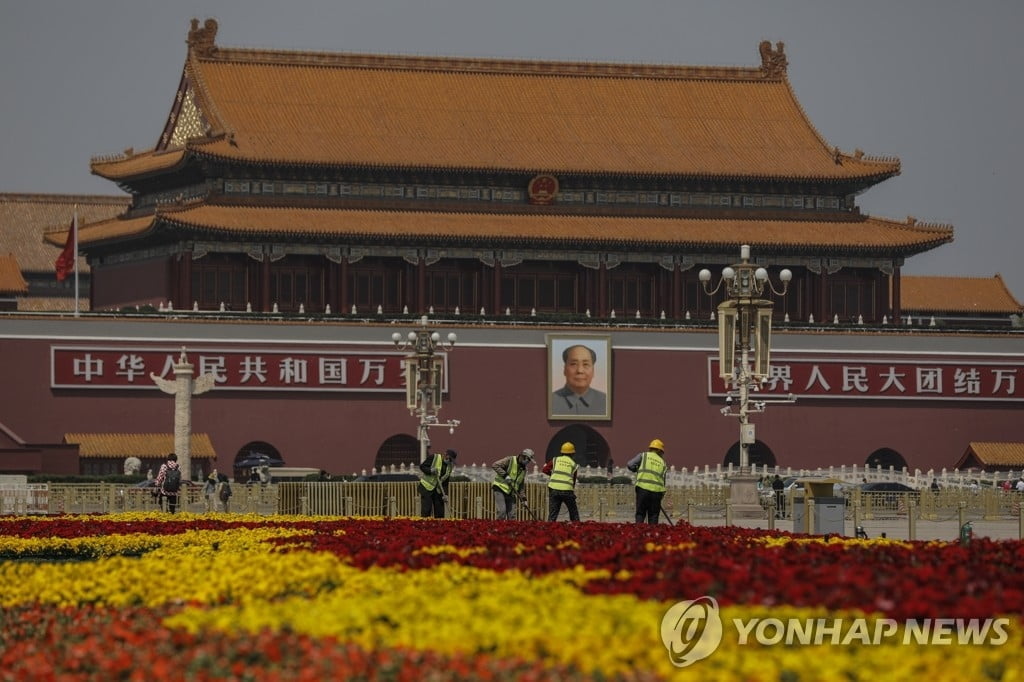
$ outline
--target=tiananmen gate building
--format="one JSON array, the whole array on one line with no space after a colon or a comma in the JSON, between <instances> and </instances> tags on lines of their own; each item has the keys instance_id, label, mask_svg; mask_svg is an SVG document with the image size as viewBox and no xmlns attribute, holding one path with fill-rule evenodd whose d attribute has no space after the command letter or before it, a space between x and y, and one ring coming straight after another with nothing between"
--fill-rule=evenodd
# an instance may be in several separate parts
<instances>
[{"instance_id":1,"label":"tiananmen gate building","mask_svg":"<svg viewBox=\"0 0 1024 682\"><path fill-rule=\"evenodd\" d=\"M901 271L907 259L953 241L952 226L864 215L855 198L900 172L900 161L832 147L806 116L787 78L784 46L763 42L757 66L731 67L500 60L241 49L216 44L217 24L192 22L181 80L155 147L92 160L91 169L131 195L125 211L81 225L78 244L90 267L89 316L56 318L10 317L0 322L0 357L20 393L9 397L0 420L21 444L60 442L66 433L157 433L170 425L170 405L149 376L166 376L183 346L199 372L215 374L216 388L193 404L194 429L210 437L220 469L256 450L273 452L288 464L345 473L415 457L415 423L405 409L402 358L390 335L417 327L421 315L460 341L446 354L445 415L462 421L455 433L435 434L434 448L456 447L463 462L487 463L525 447L550 452L572 439L584 464L623 463L655 437L665 440L670 465L692 467L736 461L736 422L722 417L714 312L723 296L705 294L697 273L734 264L742 244L773 278L785 267L794 274L786 296L774 297L775 341L766 397L794 395L796 402L759 416L754 462L802 468L869 463L927 469L953 466L971 442L1021 441L1024 362L1020 333L1007 322L1021 305L981 281L953 329L904 312ZM607 350L598 361L609 410L595 420L555 415L548 401L562 379L554 348L565 339L591 341ZM65 244L67 226L46 237L53 246Z\"/></svg>"}]
</instances>

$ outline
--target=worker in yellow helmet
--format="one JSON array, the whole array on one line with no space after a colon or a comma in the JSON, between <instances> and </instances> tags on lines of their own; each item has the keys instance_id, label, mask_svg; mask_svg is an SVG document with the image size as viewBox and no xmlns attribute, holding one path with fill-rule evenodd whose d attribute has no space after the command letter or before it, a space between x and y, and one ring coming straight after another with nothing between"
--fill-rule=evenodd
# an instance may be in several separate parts
<instances>
[{"instance_id":1,"label":"worker in yellow helmet","mask_svg":"<svg viewBox=\"0 0 1024 682\"><path fill-rule=\"evenodd\" d=\"M627 463L627 468L636 473L635 491L636 495L635 518L636 523L658 524L661 511L661 505L666 489L666 475L667 467L664 457L664 443L658 438L652 440L646 451L639 453Z\"/></svg>"},{"instance_id":2,"label":"worker in yellow helmet","mask_svg":"<svg viewBox=\"0 0 1024 682\"><path fill-rule=\"evenodd\" d=\"M571 521L580 521L576 497L574 491L579 467L574 458L575 448L571 442L564 442L560 449L560 453L553 459L546 463L541 472L551 477L548 484L549 506L548 521L556 521L563 503L566 507Z\"/></svg>"}]
</instances>

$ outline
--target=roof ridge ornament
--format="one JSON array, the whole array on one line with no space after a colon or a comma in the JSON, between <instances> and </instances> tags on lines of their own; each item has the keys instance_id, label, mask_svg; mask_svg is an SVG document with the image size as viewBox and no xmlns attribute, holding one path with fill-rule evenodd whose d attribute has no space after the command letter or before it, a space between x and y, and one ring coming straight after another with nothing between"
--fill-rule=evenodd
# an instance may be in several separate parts
<instances>
[{"instance_id":1,"label":"roof ridge ornament","mask_svg":"<svg viewBox=\"0 0 1024 682\"><path fill-rule=\"evenodd\" d=\"M780 41L776 43L776 47L773 51L770 41L764 40L759 45L759 50L762 60L761 68L766 78L781 78L785 76L788 64L788 61L784 53L784 43Z\"/></svg>"},{"instance_id":2,"label":"roof ridge ornament","mask_svg":"<svg viewBox=\"0 0 1024 682\"><path fill-rule=\"evenodd\" d=\"M218 28L218 24L216 20L212 18L207 18L204 23L202 28L199 28L199 21L196 17L191 20L191 27L188 34L187 43L190 49L200 56L209 56L216 52L215 40Z\"/></svg>"}]
</instances>

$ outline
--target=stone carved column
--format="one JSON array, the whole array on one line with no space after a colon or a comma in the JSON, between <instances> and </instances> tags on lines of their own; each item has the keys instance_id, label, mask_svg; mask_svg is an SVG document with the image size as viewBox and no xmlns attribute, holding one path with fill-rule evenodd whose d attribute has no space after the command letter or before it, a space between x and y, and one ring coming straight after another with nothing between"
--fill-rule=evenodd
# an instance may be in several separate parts
<instances>
[{"instance_id":1,"label":"stone carved column","mask_svg":"<svg viewBox=\"0 0 1024 682\"><path fill-rule=\"evenodd\" d=\"M188 362L184 346L178 361L173 368L175 378L172 382L150 372L150 377L162 391L175 396L174 432L174 445L183 480L191 480L191 401L193 395L199 395L213 389L216 377L212 374L205 374L194 379L194 366Z\"/></svg>"}]
</instances>

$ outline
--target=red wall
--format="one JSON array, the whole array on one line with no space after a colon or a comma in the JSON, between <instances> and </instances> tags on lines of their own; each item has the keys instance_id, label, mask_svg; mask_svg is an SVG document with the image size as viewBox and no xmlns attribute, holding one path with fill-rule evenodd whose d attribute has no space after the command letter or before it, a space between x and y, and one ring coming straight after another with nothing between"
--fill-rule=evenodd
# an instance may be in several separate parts
<instances>
[{"instance_id":1,"label":"red wall","mask_svg":"<svg viewBox=\"0 0 1024 682\"><path fill-rule=\"evenodd\" d=\"M758 438L772 450L779 466L808 467L861 464L878 448L891 448L903 456L911 469L952 468L971 441L1018 441L1024 439L1022 402L963 404L955 402L819 400L804 399L793 405L770 405L766 413L753 416ZM290 466L310 466L341 474L371 468L380 444L395 434L415 435L415 421L405 408L403 394L215 391L193 401L193 431L208 433L218 454L218 469L229 470L238 450L251 441L265 441L276 447ZM586 422L608 441L611 455L620 466L656 436L665 442L668 461L679 468L720 464L738 436L737 419L721 416L722 399L707 397L708 351L615 348L613 359L613 413L611 422ZM472 346L457 347L450 357L450 391L440 418L458 418L462 424L452 436L446 429L432 429L433 449L453 447L460 451L460 463L487 463L527 446L542 454L566 422L547 420L547 352L544 347ZM27 442L59 442L68 432L173 432L174 398L155 390L86 390L50 389L50 351L51 339L0 338L0 365L8 387L0 401L0 420ZM75 345L110 345L124 340L75 341ZM383 346L370 344L362 349L381 351Z\"/></svg>"},{"instance_id":2,"label":"red wall","mask_svg":"<svg viewBox=\"0 0 1024 682\"><path fill-rule=\"evenodd\" d=\"M80 473L78 449L77 445L57 446L27 446L23 448L9 449L0 449L0 473L12 473L29 474L46 473L76 475Z\"/></svg>"},{"instance_id":3,"label":"red wall","mask_svg":"<svg viewBox=\"0 0 1024 682\"><path fill-rule=\"evenodd\" d=\"M94 266L91 271L92 310L118 309L131 305L152 305L156 307L172 298L169 289L170 273L170 265L166 257L140 262Z\"/></svg>"}]
</instances>

